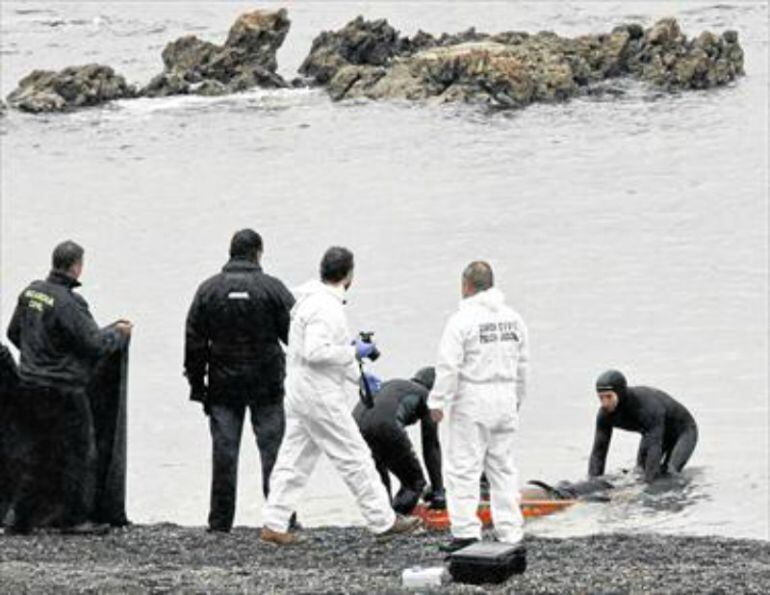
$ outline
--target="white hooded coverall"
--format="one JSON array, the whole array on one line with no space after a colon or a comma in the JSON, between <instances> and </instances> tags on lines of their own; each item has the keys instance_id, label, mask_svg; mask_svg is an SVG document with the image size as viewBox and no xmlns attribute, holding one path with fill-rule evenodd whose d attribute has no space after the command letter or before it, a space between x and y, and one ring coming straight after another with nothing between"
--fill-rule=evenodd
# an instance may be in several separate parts
<instances>
[{"instance_id":1,"label":"white hooded coverall","mask_svg":"<svg viewBox=\"0 0 770 595\"><path fill-rule=\"evenodd\" d=\"M345 383L358 381L359 373L344 310L344 289L312 280L295 291L297 302L292 309L287 354L286 401L286 429L271 476L269 496L263 514L263 524L272 530L286 532L291 514L299 505L303 490L321 454L327 455L353 494L370 530L382 534L396 521L388 496L376 470L371 453L359 430L348 405Z\"/></svg>"},{"instance_id":2,"label":"white hooded coverall","mask_svg":"<svg viewBox=\"0 0 770 595\"><path fill-rule=\"evenodd\" d=\"M491 511L497 537L501 542L516 543L523 538L523 519L519 506L518 474L514 461L514 434L518 426L518 409L525 397L527 380L528 354L527 330L521 316L505 304L503 294L494 287L462 300L458 310L449 318L440 343L434 388L429 396L428 405L431 409L448 409L448 442L445 449L445 478L452 535L456 538L481 538L481 523L476 514L479 497L479 481L482 471L486 473L491 489Z\"/></svg>"}]
</instances>

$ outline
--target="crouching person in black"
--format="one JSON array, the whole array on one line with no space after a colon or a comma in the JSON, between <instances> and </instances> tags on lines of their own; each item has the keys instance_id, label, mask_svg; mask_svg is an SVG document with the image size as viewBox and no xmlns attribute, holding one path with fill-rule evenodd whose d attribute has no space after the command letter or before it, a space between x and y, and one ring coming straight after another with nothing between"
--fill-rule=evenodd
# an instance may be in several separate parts
<instances>
[{"instance_id":1,"label":"crouching person in black","mask_svg":"<svg viewBox=\"0 0 770 595\"><path fill-rule=\"evenodd\" d=\"M435 371L432 367L420 369L412 380L395 379L384 383L374 399L374 406L368 409L361 401L355 407L353 415L365 440L371 449L377 469L392 499L392 506L397 513L409 514L415 506L427 485L423 472L405 428L420 421L423 456L430 480L431 487L426 498L432 508L446 508L446 501L441 469L441 454L437 426L431 418L427 404L427 398L435 379ZM392 495L389 473L393 473L402 485L394 498Z\"/></svg>"},{"instance_id":2,"label":"crouching person in black","mask_svg":"<svg viewBox=\"0 0 770 595\"><path fill-rule=\"evenodd\" d=\"M613 430L617 428L642 434L637 457L637 467L644 475L645 481L651 482L660 475L674 475L679 473L687 463L697 444L698 432L696 423L692 415L683 405L661 390L643 386L628 387L625 375L616 370L608 370L599 376L596 382L596 389L600 404L596 420L595 437L589 463L589 477L604 475L605 462Z\"/></svg>"},{"instance_id":3,"label":"crouching person in black","mask_svg":"<svg viewBox=\"0 0 770 595\"><path fill-rule=\"evenodd\" d=\"M87 389L95 365L99 359L125 346L131 333L132 324L124 320L100 329L90 313L86 300L73 290L80 286L79 279L83 269L84 248L71 241L64 241L53 250L52 270L46 279L32 282L20 295L7 333L10 340L20 351L19 384L15 392L15 421L20 428L21 444L10 445L17 453L15 460L20 463L19 474L6 518L6 533L28 533L36 524L48 524L53 519L44 517L44 508L58 501L59 510L51 515L64 532L79 533L105 532L108 527L95 525L87 520L94 502L96 447L93 421Z\"/></svg>"},{"instance_id":4,"label":"crouching person in black","mask_svg":"<svg viewBox=\"0 0 770 595\"><path fill-rule=\"evenodd\" d=\"M201 402L208 417L213 447L213 466L208 523L208 531L227 532L232 528L235 511L239 449L245 413L248 407L260 454L263 494L267 498L270 477L285 430L284 394L285 356L280 342L287 344L290 313L295 299L281 281L264 273L260 265L263 248L262 239L256 231L245 229L234 234L230 247L230 259L221 272L202 283L196 293L187 317L185 352L185 372L191 389L190 400Z\"/></svg>"}]
</instances>

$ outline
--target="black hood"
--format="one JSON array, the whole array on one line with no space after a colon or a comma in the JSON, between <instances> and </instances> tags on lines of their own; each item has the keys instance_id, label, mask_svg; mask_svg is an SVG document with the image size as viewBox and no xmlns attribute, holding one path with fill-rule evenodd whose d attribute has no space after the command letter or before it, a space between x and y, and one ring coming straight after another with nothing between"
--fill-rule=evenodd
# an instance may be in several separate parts
<instances>
[{"instance_id":1,"label":"black hood","mask_svg":"<svg viewBox=\"0 0 770 595\"><path fill-rule=\"evenodd\" d=\"M598 377L596 381L596 388L597 392L606 391L614 391L619 397L623 397L627 391L627 382L625 377L619 370L607 370Z\"/></svg>"},{"instance_id":2,"label":"black hood","mask_svg":"<svg viewBox=\"0 0 770 595\"><path fill-rule=\"evenodd\" d=\"M428 390L432 390L435 380L435 367L424 367L417 371L412 380L417 383L427 388Z\"/></svg>"}]
</instances>

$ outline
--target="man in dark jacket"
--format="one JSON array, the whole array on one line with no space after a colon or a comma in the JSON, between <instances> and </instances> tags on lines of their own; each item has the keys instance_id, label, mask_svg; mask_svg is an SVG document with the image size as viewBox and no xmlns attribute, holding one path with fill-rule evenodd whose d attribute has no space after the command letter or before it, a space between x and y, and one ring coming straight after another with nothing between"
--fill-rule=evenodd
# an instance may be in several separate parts
<instances>
[{"instance_id":1,"label":"man in dark jacket","mask_svg":"<svg viewBox=\"0 0 770 595\"><path fill-rule=\"evenodd\" d=\"M371 449L377 469L388 492L392 497L389 473L393 473L399 480L401 487L392 502L393 509L400 514L409 514L417 503L426 486L425 477L405 428L420 421L423 456L431 484L428 499L432 508L446 508L446 502L441 469L441 454L437 425L431 418L426 400L435 380L435 371L433 367L420 369L412 380L395 379L384 383L374 398L374 405L369 409L360 401L354 409L353 415L365 440Z\"/></svg>"},{"instance_id":2,"label":"man in dark jacket","mask_svg":"<svg viewBox=\"0 0 770 595\"><path fill-rule=\"evenodd\" d=\"M18 399L22 429L33 440L13 500L13 521L6 531L23 533L29 531L42 486L55 474L61 473L62 479L53 485L62 491L65 512L61 522L65 531L83 533L104 530L87 522L93 499L96 449L92 416L86 389L95 365L99 359L125 346L132 327L127 320L100 329L90 313L86 300L72 289L79 287L83 266L84 249L73 241L65 241L55 247L52 257L52 270L46 280L33 281L20 295L7 333L10 340L20 351Z\"/></svg>"},{"instance_id":3,"label":"man in dark jacket","mask_svg":"<svg viewBox=\"0 0 770 595\"><path fill-rule=\"evenodd\" d=\"M643 434L637 456L637 466L644 472L645 480L651 482L660 474L674 474L680 472L689 459L697 443L698 431L694 418L686 408L663 391L643 386L629 387L623 374L616 370L608 370L599 376L596 382L596 389L601 405L597 415L595 437L589 463L589 477L604 475L605 460L614 427Z\"/></svg>"},{"instance_id":4,"label":"man in dark jacket","mask_svg":"<svg viewBox=\"0 0 770 595\"><path fill-rule=\"evenodd\" d=\"M261 458L263 494L268 496L270 476L285 429L284 396L285 357L280 342L287 343L290 311L295 300L281 281L264 273L260 265L263 248L262 238L254 230L246 229L234 234L230 247L230 259L221 272L202 283L197 291L187 317L185 355L185 370L191 389L191 400L201 402L208 416L213 445L213 467L208 531L230 531L235 511L238 457L245 411L248 407Z\"/></svg>"}]
</instances>

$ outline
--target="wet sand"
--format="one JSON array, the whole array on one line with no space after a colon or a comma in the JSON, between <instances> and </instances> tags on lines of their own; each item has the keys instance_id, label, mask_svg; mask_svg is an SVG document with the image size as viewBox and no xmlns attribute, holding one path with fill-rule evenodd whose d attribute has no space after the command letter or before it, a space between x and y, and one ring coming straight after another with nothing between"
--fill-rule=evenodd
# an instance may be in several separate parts
<instances>
[{"instance_id":1,"label":"wet sand","mask_svg":"<svg viewBox=\"0 0 770 595\"><path fill-rule=\"evenodd\" d=\"M443 563L437 546L446 536L427 532L380 544L361 528L323 528L304 530L305 544L283 549L258 542L258 529L239 527L229 534L208 534L201 528L161 524L133 526L102 537L77 537L48 534L29 536L0 535L0 592L145 592L364 593L401 591L401 570L414 565L435 566ZM770 593L770 541L675 536L608 534L581 538L557 539L527 538L529 570L501 585L481 587L452 584L440 588L442 593L499 592L659 592Z\"/></svg>"}]
</instances>

